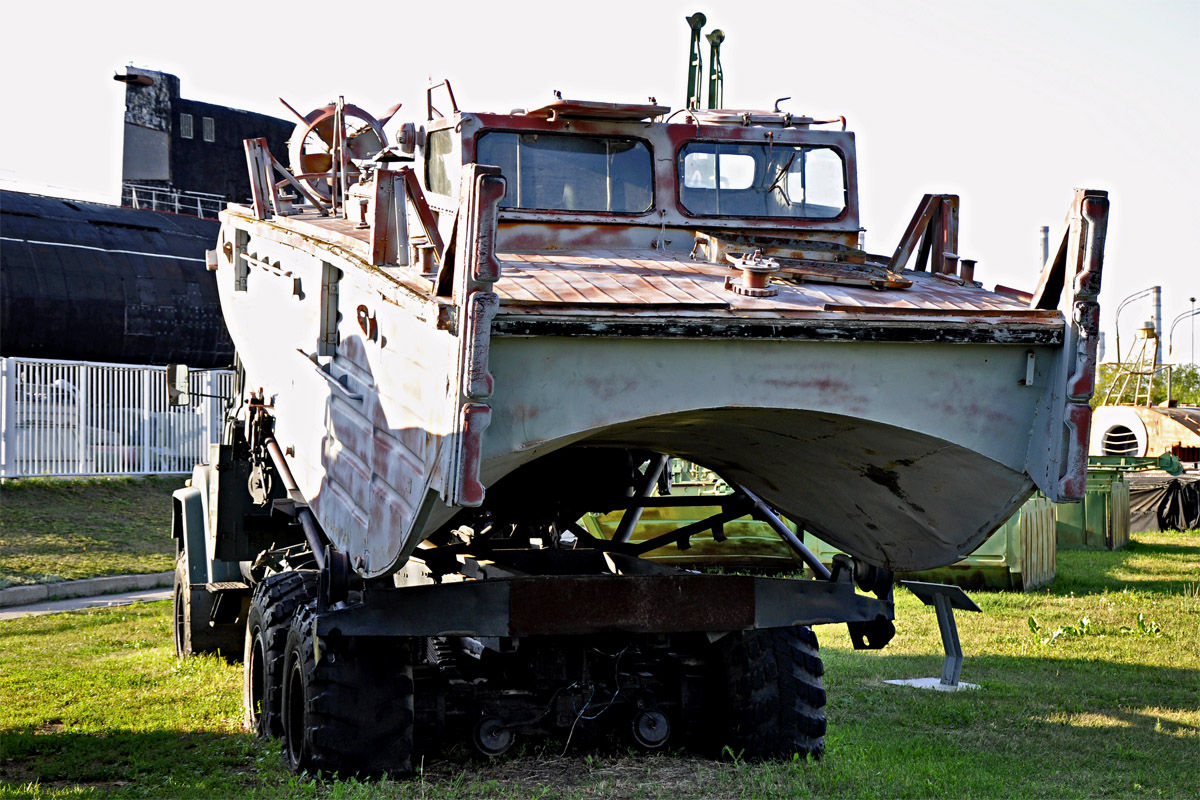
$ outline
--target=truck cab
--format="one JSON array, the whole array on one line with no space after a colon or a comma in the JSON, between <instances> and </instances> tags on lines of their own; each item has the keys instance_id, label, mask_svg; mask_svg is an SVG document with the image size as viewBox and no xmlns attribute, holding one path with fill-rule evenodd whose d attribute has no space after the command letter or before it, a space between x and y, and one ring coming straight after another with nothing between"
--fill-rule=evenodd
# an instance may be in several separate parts
<instances>
[{"instance_id":1,"label":"truck cab","mask_svg":"<svg viewBox=\"0 0 1200 800\"><path fill-rule=\"evenodd\" d=\"M463 113L431 121L418 153L429 204L438 214L443 239L452 235L463 164L496 165L508 184L499 211L498 246L504 250L610 249L647 248L692 250L695 230L719 233L767 234L853 246L858 243L860 225L854 136L841 119L823 122L782 112L687 111L664 124L651 123L669 112L664 106L558 100L541 108L509 114Z\"/></svg>"}]
</instances>

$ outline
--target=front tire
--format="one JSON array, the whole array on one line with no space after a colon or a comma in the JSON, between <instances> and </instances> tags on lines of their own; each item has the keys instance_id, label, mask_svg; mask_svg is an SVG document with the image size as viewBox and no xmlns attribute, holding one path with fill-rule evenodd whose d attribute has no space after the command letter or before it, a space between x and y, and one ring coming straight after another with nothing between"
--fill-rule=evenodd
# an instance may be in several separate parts
<instances>
[{"instance_id":1,"label":"front tire","mask_svg":"<svg viewBox=\"0 0 1200 800\"><path fill-rule=\"evenodd\" d=\"M198 586L189 582L187 556L185 550L177 559L174 581L173 601L173 632L175 655L181 657L208 654L218 654L230 661L234 662L242 660L244 634L242 626L235 624L211 625L210 617L215 598L203 585Z\"/></svg>"}]
</instances>

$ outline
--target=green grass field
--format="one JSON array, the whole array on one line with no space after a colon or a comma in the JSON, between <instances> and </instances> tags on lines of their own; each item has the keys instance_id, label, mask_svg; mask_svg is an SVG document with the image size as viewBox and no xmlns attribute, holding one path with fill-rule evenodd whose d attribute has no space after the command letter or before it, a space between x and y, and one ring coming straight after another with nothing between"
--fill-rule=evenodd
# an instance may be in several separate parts
<instances>
[{"instance_id":1,"label":"green grass field","mask_svg":"<svg viewBox=\"0 0 1200 800\"><path fill-rule=\"evenodd\" d=\"M183 485L183 479L150 477L143 479L46 480L11 481L0 484L0 588L18 584L45 583L109 575L159 572L174 569L174 546L169 534L171 514L170 492Z\"/></svg>"},{"instance_id":2,"label":"green grass field","mask_svg":"<svg viewBox=\"0 0 1200 800\"><path fill-rule=\"evenodd\" d=\"M597 798L972 797L1196 797L1200 784L1200 532L1140 534L1120 552L1059 552L1058 578L1050 589L1031 594L973 593L985 613L957 615L966 659L961 679L982 685L980 690L947 694L886 685L885 679L939 675L942 656L935 615L905 591L897 594L897 638L883 652L854 652L842 626L819 627L829 696L827 754L819 763L746 764L734 757L716 763L675 752L645 757L610 748L560 757L562 743L526 743L511 756L485 765L457 752L426 764L411 782L358 783L294 778L283 770L277 744L259 741L240 730L240 668L209 657L179 662L172 656L169 603L0 621L0 797L63 797Z\"/></svg>"}]
</instances>

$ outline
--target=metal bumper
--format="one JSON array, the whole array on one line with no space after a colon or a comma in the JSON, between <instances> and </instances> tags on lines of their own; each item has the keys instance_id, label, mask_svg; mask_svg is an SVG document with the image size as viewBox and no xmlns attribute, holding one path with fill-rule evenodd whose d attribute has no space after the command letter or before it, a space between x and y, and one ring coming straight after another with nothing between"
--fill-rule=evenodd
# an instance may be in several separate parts
<instances>
[{"instance_id":1,"label":"metal bumper","mask_svg":"<svg viewBox=\"0 0 1200 800\"><path fill-rule=\"evenodd\" d=\"M723 632L746 629L845 622L866 622L894 618L892 601L857 593L851 582L686 574L676 575L530 577L368 590L361 603L334 606L318 614L318 636L434 636L445 635L500 636L581 635L611 632L637 633Z\"/></svg>"}]
</instances>

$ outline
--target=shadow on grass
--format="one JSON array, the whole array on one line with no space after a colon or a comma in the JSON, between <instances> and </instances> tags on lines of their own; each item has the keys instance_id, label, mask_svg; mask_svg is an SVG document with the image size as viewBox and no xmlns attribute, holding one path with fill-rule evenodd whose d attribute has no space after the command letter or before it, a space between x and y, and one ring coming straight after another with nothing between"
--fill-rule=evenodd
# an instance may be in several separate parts
<instances>
[{"instance_id":1,"label":"shadow on grass","mask_svg":"<svg viewBox=\"0 0 1200 800\"><path fill-rule=\"evenodd\" d=\"M51 722L33 730L0 730L0 782L14 788L36 783L44 791L77 787L102 794L123 794L126 786L143 794L161 789L159 796L182 797L230 797L242 795L248 789L263 785L264 772L276 780L284 777L277 750L272 752L248 735L162 731L142 732L116 729L99 734L63 732L60 724Z\"/></svg>"},{"instance_id":2,"label":"shadow on grass","mask_svg":"<svg viewBox=\"0 0 1200 800\"><path fill-rule=\"evenodd\" d=\"M802 770L782 764L725 773L715 762L680 754L638 757L581 751L565 759L540 755L501 759L486 766L461 757L431 757L424 778L402 783L436 798L467 796L583 796L602 779L606 796L661 796L639 793L647 783L690 797L741 796L763 774L775 775L780 785L760 796L896 796L1008 797L1015 784L1023 796L1188 796L1183 787L1197 785L1200 770L1194 757L1200 737L1200 667L1156 667L1077 658L1053 647L1026 657L967 655L962 679L983 685L981 690L950 694L886 685L884 679L933 676L940 672L941 658L825 649L830 751L821 763ZM78 788L103 796L236 797L261 796L327 796L335 787L292 778L282 767L278 746L241 734L111 731L93 736L61 731L52 722L38 730L0 731L0 781L14 787L37 781L44 791ZM335 796L384 797L408 796L392 784ZM728 780L710 794L698 780L702 773L708 781ZM615 760L624 765L620 773L592 768L598 762L611 765ZM686 772L691 778L666 778L674 772Z\"/></svg>"},{"instance_id":3,"label":"shadow on grass","mask_svg":"<svg viewBox=\"0 0 1200 800\"><path fill-rule=\"evenodd\" d=\"M1132 554L1143 554L1149 556L1178 556L1200 558L1200 545L1193 545L1184 543L1176 544L1152 543L1133 539L1120 551Z\"/></svg>"},{"instance_id":4,"label":"shadow on grass","mask_svg":"<svg viewBox=\"0 0 1200 800\"><path fill-rule=\"evenodd\" d=\"M708 793L704 778L724 771L720 761L681 752L631 753L629 748L597 747L560 757L561 743L522 742L512 754L492 760L483 760L457 745L448 752L419 757L417 775L401 780L340 779L336 776L296 777L285 770L277 742L270 744L246 734L188 733L115 731L99 735L64 732L51 723L35 731L0 731L0 797L31 796L168 797L172 798L313 797L353 800L390 800L409 796L440 800L474 797L517 799L572 796L671 797L706 798L728 798L729 792ZM651 792L641 790L649 781L656 786Z\"/></svg>"}]
</instances>

